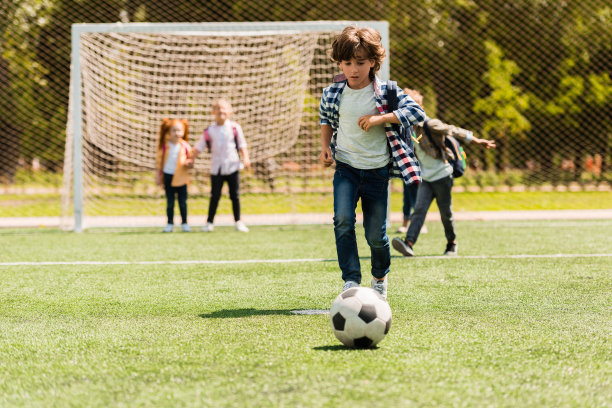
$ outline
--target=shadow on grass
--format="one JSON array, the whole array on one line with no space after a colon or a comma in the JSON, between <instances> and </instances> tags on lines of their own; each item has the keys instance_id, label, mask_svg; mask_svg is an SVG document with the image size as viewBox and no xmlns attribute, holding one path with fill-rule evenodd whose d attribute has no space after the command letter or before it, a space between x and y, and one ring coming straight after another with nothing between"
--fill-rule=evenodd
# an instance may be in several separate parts
<instances>
[{"instance_id":1,"label":"shadow on grass","mask_svg":"<svg viewBox=\"0 0 612 408\"><path fill-rule=\"evenodd\" d=\"M199 317L204 318L234 318L264 315L329 315L329 309L296 309L280 310L264 309L244 308L242 309L226 309L220 310L206 314L200 314Z\"/></svg>"},{"instance_id":2,"label":"shadow on grass","mask_svg":"<svg viewBox=\"0 0 612 408\"><path fill-rule=\"evenodd\" d=\"M334 351L347 350L352 351L371 350L375 350L379 348L377 346L369 348L359 348L349 347L342 345L328 345L326 346L321 346L313 347L313 350L322 351Z\"/></svg>"},{"instance_id":3,"label":"shadow on grass","mask_svg":"<svg viewBox=\"0 0 612 408\"><path fill-rule=\"evenodd\" d=\"M200 314L199 317L204 318L236 318L253 316L268 315L291 315L291 309L284 310L262 309L246 308L241 309L226 309L220 310L205 314Z\"/></svg>"}]
</instances>

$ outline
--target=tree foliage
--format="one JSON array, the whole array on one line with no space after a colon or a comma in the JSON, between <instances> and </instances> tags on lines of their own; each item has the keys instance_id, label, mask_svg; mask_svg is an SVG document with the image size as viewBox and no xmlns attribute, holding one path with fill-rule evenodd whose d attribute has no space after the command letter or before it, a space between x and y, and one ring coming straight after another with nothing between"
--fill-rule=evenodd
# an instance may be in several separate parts
<instances>
[{"instance_id":1,"label":"tree foliage","mask_svg":"<svg viewBox=\"0 0 612 408\"><path fill-rule=\"evenodd\" d=\"M418 0L407 2L396 0L341 0L334 2L315 0L212 0L205 2L192 0L8 0L1 0L2 15L0 19L1 41L0 71L2 123L7 132L2 148L16 151L11 163L0 168L0 173L9 179L19 157L29 160L36 154L51 168L61 169L68 99L70 67L70 24L86 22L149 21L153 22L326 20L388 20L391 32L391 75L402 86L423 90L428 114L512 144L523 145L530 156L504 164L521 167L528 159L544 164L551 161L546 152L558 145L576 145L576 158L588 153L609 157L611 152L612 114L612 8L606 0L563 1L521 0L510 2L503 0ZM585 132L585 124L597 131ZM19 122L10 118L28 118Z\"/></svg>"}]
</instances>

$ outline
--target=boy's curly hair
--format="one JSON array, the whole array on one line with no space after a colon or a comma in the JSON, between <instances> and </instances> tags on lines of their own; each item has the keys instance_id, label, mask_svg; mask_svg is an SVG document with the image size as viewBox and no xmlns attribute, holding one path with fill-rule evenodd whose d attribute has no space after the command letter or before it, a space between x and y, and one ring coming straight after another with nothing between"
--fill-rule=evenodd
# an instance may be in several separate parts
<instances>
[{"instance_id":1,"label":"boy's curly hair","mask_svg":"<svg viewBox=\"0 0 612 408\"><path fill-rule=\"evenodd\" d=\"M355 57L358 52L363 51L367 59L375 61L375 65L370 69L370 80L373 80L375 75L379 70L386 54L385 50L382 44L382 36L377 30L367 27L361 28L354 26L348 26L336 37L332 45L331 58L334 62L339 63L342 61L347 61Z\"/></svg>"}]
</instances>

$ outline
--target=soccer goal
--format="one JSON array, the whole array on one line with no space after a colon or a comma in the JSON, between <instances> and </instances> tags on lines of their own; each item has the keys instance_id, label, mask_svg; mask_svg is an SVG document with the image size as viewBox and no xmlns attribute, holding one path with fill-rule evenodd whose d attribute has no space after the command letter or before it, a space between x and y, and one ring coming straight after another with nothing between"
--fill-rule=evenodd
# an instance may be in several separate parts
<instances>
[{"instance_id":1,"label":"soccer goal","mask_svg":"<svg viewBox=\"0 0 612 408\"><path fill-rule=\"evenodd\" d=\"M323 88L330 84L338 70L327 54L335 35L349 24L373 27L382 34L384 47L389 50L388 23L379 21L317 21L310 22L178 23L77 24L72 25L72 50L70 94L62 201L62 227L79 231L96 224L95 219L106 218L112 224L129 226L129 217L158 216L163 220L164 210L163 192L155 186L153 174L159 125L164 117L186 118L189 122L189 142L193 145L212 120L210 112L213 101L222 97L230 100L234 109L234 118L244 129L255 172L246 176L247 191L256 192L265 182L274 166L287 181L288 191L296 190L294 179L299 178L312 184L313 175L325 171L318 164L319 143L318 104ZM209 160L205 153L196 163L190 194L207 193ZM385 58L380 74L385 80L389 74L389 58Z\"/></svg>"}]
</instances>

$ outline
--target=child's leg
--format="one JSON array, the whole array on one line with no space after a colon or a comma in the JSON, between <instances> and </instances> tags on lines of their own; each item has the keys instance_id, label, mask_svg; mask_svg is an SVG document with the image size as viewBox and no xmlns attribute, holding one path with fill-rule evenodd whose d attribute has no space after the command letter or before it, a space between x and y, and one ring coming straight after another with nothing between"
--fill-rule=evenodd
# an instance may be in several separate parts
<instances>
[{"instance_id":1,"label":"child's leg","mask_svg":"<svg viewBox=\"0 0 612 408\"><path fill-rule=\"evenodd\" d=\"M424 223L426 215L433 199L433 193L431 183L426 181L422 181L418 188L414 212L411 216L411 221L406 236L405 241L413 244L417 241L421 228Z\"/></svg>"},{"instance_id":2,"label":"child's leg","mask_svg":"<svg viewBox=\"0 0 612 408\"><path fill-rule=\"evenodd\" d=\"M402 225L397 231L405 234L407 231L407 226L410 221L412 213L413 213L416 201L416 197L418 189L418 185L414 183L407 185L403 183L403 218Z\"/></svg>"},{"instance_id":3,"label":"child's leg","mask_svg":"<svg viewBox=\"0 0 612 408\"><path fill-rule=\"evenodd\" d=\"M364 222L365 236L371 251L371 260L372 274L375 278L380 279L384 278L389 271L390 267L390 251L389 240L386 230L388 194L388 176L389 168L382 168L365 171L365 175L362 179L360 189Z\"/></svg>"},{"instance_id":4,"label":"child's leg","mask_svg":"<svg viewBox=\"0 0 612 408\"><path fill-rule=\"evenodd\" d=\"M353 281L359 283L361 282L361 272L355 232L355 211L359 195L359 171L347 165L341 163L337 163L333 181L334 209L334 228L338 260L342 275L343 281Z\"/></svg>"},{"instance_id":5,"label":"child's leg","mask_svg":"<svg viewBox=\"0 0 612 408\"><path fill-rule=\"evenodd\" d=\"M166 196L167 204L166 208L167 218L167 224L173 224L174 210L174 203L175 199L174 190L171 185L173 175L164 173L163 175L164 181L164 187Z\"/></svg>"},{"instance_id":6,"label":"child's leg","mask_svg":"<svg viewBox=\"0 0 612 408\"><path fill-rule=\"evenodd\" d=\"M211 175L211 197L209 203L208 215L207 222L213 223L221 193L222 188L223 184L223 175Z\"/></svg>"},{"instance_id":7,"label":"child's leg","mask_svg":"<svg viewBox=\"0 0 612 408\"><path fill-rule=\"evenodd\" d=\"M239 170L227 177L229 189L229 193L232 204L234 219L235 221L239 221L241 217L240 200L240 194L239 190L240 184Z\"/></svg>"},{"instance_id":8,"label":"child's leg","mask_svg":"<svg viewBox=\"0 0 612 408\"><path fill-rule=\"evenodd\" d=\"M452 209L452 188L454 180L452 176L450 176L436 181L431 184L434 192L441 217L441 219L445 232L447 242L455 242L456 238L455 230L455 226Z\"/></svg>"},{"instance_id":9,"label":"child's leg","mask_svg":"<svg viewBox=\"0 0 612 408\"><path fill-rule=\"evenodd\" d=\"M181 214L182 224L187 224L187 185L184 185L179 187L175 188L178 194L178 201L180 213Z\"/></svg>"},{"instance_id":10,"label":"child's leg","mask_svg":"<svg viewBox=\"0 0 612 408\"><path fill-rule=\"evenodd\" d=\"M405 219L411 220L410 219L415 207L418 189L418 184L413 183L408 185L404 184L404 206L408 208L404 208L404 215Z\"/></svg>"}]
</instances>

